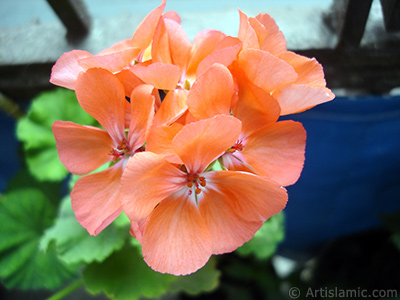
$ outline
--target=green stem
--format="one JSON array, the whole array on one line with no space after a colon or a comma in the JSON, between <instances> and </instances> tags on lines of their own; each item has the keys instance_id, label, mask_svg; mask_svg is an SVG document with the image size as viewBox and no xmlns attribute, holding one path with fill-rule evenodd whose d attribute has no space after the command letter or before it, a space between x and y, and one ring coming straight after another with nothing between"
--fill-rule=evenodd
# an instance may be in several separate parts
<instances>
[{"instance_id":1,"label":"green stem","mask_svg":"<svg viewBox=\"0 0 400 300\"><path fill-rule=\"evenodd\" d=\"M0 109L12 117L17 120L18 119L24 115L24 113L18 105L18 104L13 101L4 95L5 94L0 93Z\"/></svg>"},{"instance_id":2,"label":"green stem","mask_svg":"<svg viewBox=\"0 0 400 300\"><path fill-rule=\"evenodd\" d=\"M49 298L45 299L48 300L60 300L74 291L84 284L82 283L84 283L82 279L80 279L78 280L73 282L69 285L55 294Z\"/></svg>"}]
</instances>

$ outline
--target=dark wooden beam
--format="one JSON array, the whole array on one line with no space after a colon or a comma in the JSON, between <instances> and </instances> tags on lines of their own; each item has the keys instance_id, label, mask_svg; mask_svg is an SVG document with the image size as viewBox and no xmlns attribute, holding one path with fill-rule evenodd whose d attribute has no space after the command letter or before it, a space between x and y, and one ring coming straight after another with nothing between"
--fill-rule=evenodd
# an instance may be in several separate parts
<instances>
[{"instance_id":1,"label":"dark wooden beam","mask_svg":"<svg viewBox=\"0 0 400 300\"><path fill-rule=\"evenodd\" d=\"M347 49L351 49L358 48L364 33L365 28L371 6L373 0L347 0L345 1L339 1L343 7L343 16L341 21L342 23L338 25L339 27L339 37L337 45L337 50L344 51Z\"/></svg>"},{"instance_id":2,"label":"dark wooden beam","mask_svg":"<svg viewBox=\"0 0 400 300\"><path fill-rule=\"evenodd\" d=\"M47 0L47 1L67 29L67 37L71 39L77 38L75 39L81 38L86 35L89 31L90 27L90 17L82 0Z\"/></svg>"},{"instance_id":3,"label":"dark wooden beam","mask_svg":"<svg viewBox=\"0 0 400 300\"><path fill-rule=\"evenodd\" d=\"M381 0L381 4L384 18L385 27L388 32L395 32L400 31L400 0Z\"/></svg>"}]
</instances>

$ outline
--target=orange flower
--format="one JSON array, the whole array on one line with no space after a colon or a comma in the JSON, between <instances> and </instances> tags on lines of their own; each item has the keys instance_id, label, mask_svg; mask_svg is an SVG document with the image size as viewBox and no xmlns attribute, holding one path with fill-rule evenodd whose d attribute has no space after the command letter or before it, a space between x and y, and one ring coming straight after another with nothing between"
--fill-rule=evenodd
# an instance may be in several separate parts
<instances>
[{"instance_id":1,"label":"orange flower","mask_svg":"<svg viewBox=\"0 0 400 300\"><path fill-rule=\"evenodd\" d=\"M136 30L131 39L126 39L119 42L95 55L83 50L74 50L64 53L57 61L52 70L50 82L56 85L70 89L75 89L75 84L79 74L91 68L100 67L108 70L115 74L120 72L128 68L134 64L136 60L141 60L145 50L147 49L152 41L155 31L162 13L165 7L166 1L163 0L162 4L156 8L145 17ZM176 15L169 13L167 17L176 19ZM132 74L121 74L121 78L127 76L131 78Z\"/></svg>"},{"instance_id":2,"label":"orange flower","mask_svg":"<svg viewBox=\"0 0 400 300\"><path fill-rule=\"evenodd\" d=\"M281 115L301 112L319 104L332 100L335 96L326 86L322 66L315 60L287 51L284 37L273 19L268 14L259 14L254 18L250 18L240 11L240 24L238 36L243 42L243 46L238 59L240 66L250 81L259 87L272 94L279 104L281 108Z\"/></svg>"},{"instance_id":3,"label":"orange flower","mask_svg":"<svg viewBox=\"0 0 400 300\"><path fill-rule=\"evenodd\" d=\"M80 74L76 83L76 92L78 100L83 109L91 115L106 129L104 130L94 127L75 124L71 122L56 121L52 127L57 144L60 160L71 173L82 175L92 172L106 163L112 162L116 164L103 171L82 177L77 181L71 194L72 204L77 220L87 229L90 234L96 235L116 218L122 211L119 199L119 185L123 170L128 158L138 152L142 151L142 147L145 142L154 112L154 104L153 87L149 85L141 85L132 92L130 110L130 122L126 134L126 104L125 93L121 84L113 74L106 70L98 68L89 70Z\"/></svg>"},{"instance_id":4,"label":"orange flower","mask_svg":"<svg viewBox=\"0 0 400 300\"><path fill-rule=\"evenodd\" d=\"M183 275L191 273L202 267L212 254L219 254L232 251L250 239L266 219L282 210L286 204L287 196L285 189L276 183L250 173L226 171L208 171L207 167L238 139L241 128L241 121L231 116L220 115L212 118L185 125L173 139L172 147L184 164L178 167L158 155L150 152L137 153L127 164L121 182L121 201L125 212L133 223L132 230L141 242L144 260L156 271L178 275Z\"/></svg>"},{"instance_id":5,"label":"orange flower","mask_svg":"<svg viewBox=\"0 0 400 300\"><path fill-rule=\"evenodd\" d=\"M152 85L161 90L172 90L176 88L182 88L189 89L194 80L208 68L216 62L228 66L236 59L242 43L239 39L227 36L220 31L212 30L201 31L196 35L192 44L180 24L175 20L163 16L159 21L158 25L155 31L151 45L151 53L146 49L147 54L139 61L140 63L129 68L130 71L144 82Z\"/></svg>"},{"instance_id":6,"label":"orange flower","mask_svg":"<svg viewBox=\"0 0 400 300\"><path fill-rule=\"evenodd\" d=\"M175 136L183 126L191 122L209 118L219 114L229 114L232 97L234 93L234 85L232 76L227 68L221 64L216 63L210 67L195 80L189 91L185 89L177 89L169 91L155 116L147 144L146 145L147 150L164 156L169 162L183 163L172 148L172 141ZM190 103L191 110L188 114L187 108Z\"/></svg>"},{"instance_id":7,"label":"orange flower","mask_svg":"<svg viewBox=\"0 0 400 300\"><path fill-rule=\"evenodd\" d=\"M234 78L227 68L219 64L215 64L197 78L190 91L187 100L189 112L197 119L206 119L219 114L232 115L242 121L242 128L240 136L224 153L220 159L228 170L245 171L269 178L284 186L294 184L299 177L303 167L306 133L301 123L289 121L277 122L280 112L280 108L277 102L269 93L258 87L248 80L242 70L235 64L231 67ZM236 82L235 86L234 77Z\"/></svg>"}]
</instances>

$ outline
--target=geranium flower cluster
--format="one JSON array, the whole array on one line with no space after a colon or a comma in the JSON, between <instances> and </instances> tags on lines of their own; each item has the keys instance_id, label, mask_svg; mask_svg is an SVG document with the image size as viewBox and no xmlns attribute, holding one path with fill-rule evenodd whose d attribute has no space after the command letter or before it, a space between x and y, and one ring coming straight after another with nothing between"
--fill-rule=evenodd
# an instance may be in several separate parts
<instances>
[{"instance_id":1,"label":"geranium flower cluster","mask_svg":"<svg viewBox=\"0 0 400 300\"><path fill-rule=\"evenodd\" d=\"M327 89L322 67L316 60L301 56L287 50L285 38L272 18L266 14L249 17L239 10L240 24L237 38L215 30L201 31L190 41L180 24L180 17L174 12L163 12L166 4L164 0L161 5L148 14L135 31L132 38L120 42L96 55L80 50L70 51L61 56L52 69L51 83L74 90L81 107L98 121L102 128L81 125L66 121L56 121L52 127L57 144L60 160L72 174L84 175L77 181L71 193L72 206L78 221L91 235L97 235L124 211L131 222L131 232L141 244L144 259L150 267L159 272L180 275L189 274L204 266L212 254L220 254L233 251L251 238L268 218L280 212L286 206L287 194L284 187L295 183L299 177L304 163L306 132L300 123L292 121L278 121L279 116L296 113L333 99L334 95ZM92 173L103 165L108 167L102 171Z\"/></svg>"}]
</instances>

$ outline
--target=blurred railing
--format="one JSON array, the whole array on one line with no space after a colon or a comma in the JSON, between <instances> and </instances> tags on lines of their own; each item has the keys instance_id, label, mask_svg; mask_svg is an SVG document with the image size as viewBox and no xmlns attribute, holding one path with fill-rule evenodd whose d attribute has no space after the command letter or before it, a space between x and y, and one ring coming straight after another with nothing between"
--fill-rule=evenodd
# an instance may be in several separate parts
<instances>
[{"instance_id":1,"label":"blurred railing","mask_svg":"<svg viewBox=\"0 0 400 300\"><path fill-rule=\"evenodd\" d=\"M0 53L0 92L14 99L30 99L37 93L52 87L49 81L51 69L56 60L62 53L76 48L92 51L101 48L104 44L108 46L114 43L111 32L116 31L127 24L121 24L122 20L114 19L107 26L109 31L96 30L93 25L94 17L89 15L82 0L46 0L66 28L45 25L33 28L28 27L8 37L0 43L0 50L6 44L6 50ZM335 47L328 47L320 49L306 48L301 50L289 49L309 57L315 57L324 67L328 86L333 89L341 88L361 91L365 93L387 93L392 89L400 86L400 35L386 39L381 37L382 42L359 46L364 34L372 0L335 0L330 11L320 17L325 19L323 24L337 35L337 43ZM400 31L400 0L381 0L382 11L384 18L386 34ZM22 51L18 47L21 39L29 40L31 45ZM22 52L17 56L15 52Z\"/></svg>"}]
</instances>

